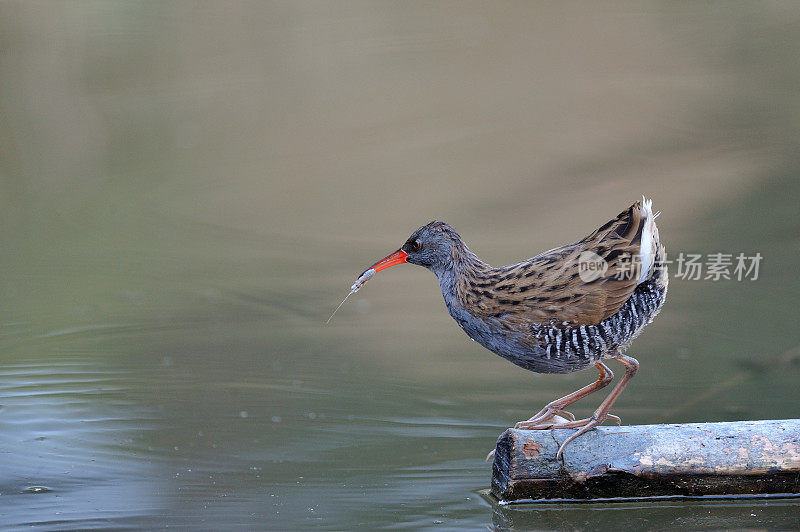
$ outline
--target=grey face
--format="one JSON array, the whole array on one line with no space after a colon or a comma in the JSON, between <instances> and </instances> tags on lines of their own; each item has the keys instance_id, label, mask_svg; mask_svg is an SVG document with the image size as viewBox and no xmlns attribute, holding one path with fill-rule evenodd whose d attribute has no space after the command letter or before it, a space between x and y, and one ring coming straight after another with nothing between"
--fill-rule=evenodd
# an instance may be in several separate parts
<instances>
[{"instance_id":1,"label":"grey face","mask_svg":"<svg viewBox=\"0 0 800 532\"><path fill-rule=\"evenodd\" d=\"M406 262L423 266L435 272L445 270L452 262L451 248L458 236L452 228L444 222L435 221L417 229L400 249L408 253Z\"/></svg>"}]
</instances>

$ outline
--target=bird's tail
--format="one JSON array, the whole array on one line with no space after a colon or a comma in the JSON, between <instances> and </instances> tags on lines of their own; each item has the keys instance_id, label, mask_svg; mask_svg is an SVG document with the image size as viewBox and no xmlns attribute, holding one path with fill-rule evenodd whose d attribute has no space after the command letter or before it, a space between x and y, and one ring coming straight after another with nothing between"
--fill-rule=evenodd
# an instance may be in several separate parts
<instances>
[{"instance_id":1,"label":"bird's tail","mask_svg":"<svg viewBox=\"0 0 800 532\"><path fill-rule=\"evenodd\" d=\"M640 270L638 284L651 280L666 285L667 279L666 251L664 245L660 242L658 230L655 220L661 212L653 212L651 199L649 200L642 196L641 207L641 217L643 225L641 237L639 254Z\"/></svg>"}]
</instances>

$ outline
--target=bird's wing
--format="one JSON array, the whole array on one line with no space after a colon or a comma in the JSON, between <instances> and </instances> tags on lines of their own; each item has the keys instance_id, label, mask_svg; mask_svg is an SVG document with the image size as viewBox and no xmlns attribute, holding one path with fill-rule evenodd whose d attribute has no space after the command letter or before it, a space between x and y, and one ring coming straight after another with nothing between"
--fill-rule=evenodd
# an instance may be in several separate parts
<instances>
[{"instance_id":1,"label":"bird's wing","mask_svg":"<svg viewBox=\"0 0 800 532\"><path fill-rule=\"evenodd\" d=\"M458 288L466 306L482 317L495 320L508 327L514 328L527 323L558 323L566 326L595 324L615 314L629 298L640 281L652 274L653 259L659 246L657 232L649 202L637 202L582 240L546 252L517 264L491 270L483 280L468 282ZM641 274L638 268L639 263L650 270ZM649 249L640 255L642 241ZM644 259L651 256L649 265ZM603 261L608 267L603 270Z\"/></svg>"}]
</instances>

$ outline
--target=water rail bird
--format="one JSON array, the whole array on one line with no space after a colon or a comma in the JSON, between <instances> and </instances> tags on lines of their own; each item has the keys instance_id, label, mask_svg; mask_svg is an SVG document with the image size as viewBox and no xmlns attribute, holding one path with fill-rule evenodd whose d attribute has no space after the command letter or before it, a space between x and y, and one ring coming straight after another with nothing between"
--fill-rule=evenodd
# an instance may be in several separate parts
<instances>
[{"instance_id":1,"label":"water rail bird","mask_svg":"<svg viewBox=\"0 0 800 532\"><path fill-rule=\"evenodd\" d=\"M434 221L417 229L399 249L374 264L361 275L353 286L351 293L356 291L377 272L397 264L408 263L426 267L437 276L449 313L469 336L491 351L521 367L539 373L568 373L594 366L600 371L595 382L549 403L529 419L515 424L517 429L540 430L554 428L577 428L559 447L557 458L561 460L565 446L575 438L610 418L620 424L620 419L608 412L638 368L638 361L624 353L633 340L653 320L665 301L668 284L664 247L660 242L651 200L643 198L581 240L550 250L518 263L495 268L482 261L470 250L451 226L441 221ZM590 417L578 420L564 409L576 401L608 385L614 376L603 361L612 357L625 366L625 374Z\"/></svg>"}]
</instances>

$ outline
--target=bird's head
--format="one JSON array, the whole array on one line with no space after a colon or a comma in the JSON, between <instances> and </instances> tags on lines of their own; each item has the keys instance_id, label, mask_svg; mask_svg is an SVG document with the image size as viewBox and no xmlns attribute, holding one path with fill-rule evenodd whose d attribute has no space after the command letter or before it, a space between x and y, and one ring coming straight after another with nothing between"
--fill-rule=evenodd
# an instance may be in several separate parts
<instances>
[{"instance_id":1,"label":"bird's head","mask_svg":"<svg viewBox=\"0 0 800 532\"><path fill-rule=\"evenodd\" d=\"M408 263L423 266L438 274L452 267L462 252L466 249L459 236L451 226L442 221L433 221L415 230L400 249L377 262L370 267L377 272L397 264Z\"/></svg>"}]
</instances>

